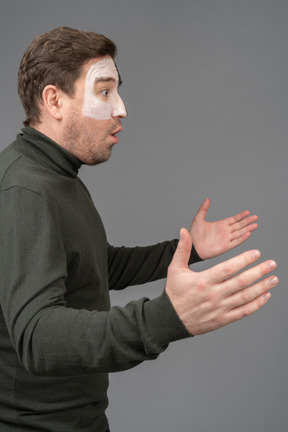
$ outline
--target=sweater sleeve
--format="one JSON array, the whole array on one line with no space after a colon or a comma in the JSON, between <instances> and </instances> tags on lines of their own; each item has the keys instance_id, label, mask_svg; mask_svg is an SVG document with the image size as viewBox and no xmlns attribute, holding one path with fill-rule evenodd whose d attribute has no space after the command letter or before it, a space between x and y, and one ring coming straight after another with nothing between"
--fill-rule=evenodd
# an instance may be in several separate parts
<instances>
[{"instance_id":1,"label":"sweater sleeve","mask_svg":"<svg viewBox=\"0 0 288 432\"><path fill-rule=\"evenodd\" d=\"M150 246L129 248L124 246L120 247L115 247L108 245L108 257L109 285L110 289L120 290L129 286L142 284L161 279L166 277L168 268L178 244L178 239L167 241ZM202 260L193 246L191 253L189 265L198 262Z\"/></svg>"},{"instance_id":2,"label":"sweater sleeve","mask_svg":"<svg viewBox=\"0 0 288 432\"><path fill-rule=\"evenodd\" d=\"M125 307L114 307L107 311L79 310L67 307L65 300L67 269L66 256L57 224L47 200L37 193L21 188L13 187L0 193L0 296L1 308L11 341L20 361L29 372L36 375L67 376L118 371L128 369L146 360L154 359L165 350L170 342L189 337L188 332L178 317L165 292L158 297L151 300L144 298L131 302ZM137 282L137 278L132 279Z\"/></svg>"}]
</instances>

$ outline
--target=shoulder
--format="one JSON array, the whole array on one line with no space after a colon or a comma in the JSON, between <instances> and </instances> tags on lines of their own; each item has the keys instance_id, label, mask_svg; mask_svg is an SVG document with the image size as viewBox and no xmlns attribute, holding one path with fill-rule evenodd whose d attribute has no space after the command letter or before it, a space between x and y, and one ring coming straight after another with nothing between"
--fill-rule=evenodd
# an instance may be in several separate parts
<instances>
[{"instance_id":1,"label":"shoulder","mask_svg":"<svg viewBox=\"0 0 288 432\"><path fill-rule=\"evenodd\" d=\"M20 159L21 159L21 155L17 153L14 149L12 143L11 145L4 149L0 154L0 181L1 187L6 175L11 169L16 162Z\"/></svg>"},{"instance_id":2,"label":"shoulder","mask_svg":"<svg viewBox=\"0 0 288 432\"><path fill-rule=\"evenodd\" d=\"M19 152L14 148L13 143L0 153L0 191L6 191L12 188L19 188L25 190L30 190L33 192L40 194L43 192L43 185L46 183L45 178L47 178L47 170L36 163Z\"/></svg>"}]
</instances>

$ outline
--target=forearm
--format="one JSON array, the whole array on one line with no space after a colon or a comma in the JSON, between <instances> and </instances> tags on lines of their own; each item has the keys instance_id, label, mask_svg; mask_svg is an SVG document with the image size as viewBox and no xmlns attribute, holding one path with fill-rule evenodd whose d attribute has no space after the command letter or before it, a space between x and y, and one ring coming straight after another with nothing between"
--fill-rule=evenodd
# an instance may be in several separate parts
<instances>
[{"instance_id":1,"label":"forearm","mask_svg":"<svg viewBox=\"0 0 288 432\"><path fill-rule=\"evenodd\" d=\"M125 308L114 307L109 311L100 312L96 311L76 310L59 306L45 309L38 313L28 322L22 332L15 331L17 327L10 323L14 340L14 345L18 355L25 368L32 374L64 376L112 372L129 369L144 361L157 358L159 354L165 350L170 342L188 337L189 335L172 306L165 292L154 300L143 299L129 303Z\"/></svg>"},{"instance_id":2,"label":"forearm","mask_svg":"<svg viewBox=\"0 0 288 432\"><path fill-rule=\"evenodd\" d=\"M166 277L168 268L178 244L178 239L163 242L152 246L130 248L124 247L118 247L108 246L109 281L109 288L119 290L129 286L142 284L161 279ZM201 260L193 246L191 253L189 264L193 264Z\"/></svg>"},{"instance_id":3,"label":"forearm","mask_svg":"<svg viewBox=\"0 0 288 432\"><path fill-rule=\"evenodd\" d=\"M165 294L153 300L143 299L131 303L123 308L115 307L109 310L106 250L106 243L104 243L100 258L91 262L88 255L83 254L68 253L69 239L64 243L59 225L47 200L37 194L20 188L2 193L1 201L3 210L1 214L0 234L3 246L0 256L0 303L11 342L21 362L31 373L39 375L73 375L108 372L128 369L145 360L157 357L171 341L189 336ZM112 264L117 268L121 257L123 275L120 280L136 282L164 275L178 241L173 241L152 249L141 250L140 256L147 258L139 261L139 252L129 254L128 265L126 259L127 253L120 253ZM140 278L136 275L142 263L144 267ZM156 263L151 270L149 265L156 258ZM75 265L82 265L79 272L75 271ZM165 255L165 265L159 261ZM128 276L133 268L134 274Z\"/></svg>"}]
</instances>

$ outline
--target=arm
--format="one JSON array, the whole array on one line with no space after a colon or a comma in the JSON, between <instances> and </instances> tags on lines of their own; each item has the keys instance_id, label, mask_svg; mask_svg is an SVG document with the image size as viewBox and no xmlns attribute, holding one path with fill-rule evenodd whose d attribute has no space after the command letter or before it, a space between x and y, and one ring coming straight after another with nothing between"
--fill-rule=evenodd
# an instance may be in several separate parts
<instances>
[{"instance_id":1,"label":"arm","mask_svg":"<svg viewBox=\"0 0 288 432\"><path fill-rule=\"evenodd\" d=\"M212 331L252 314L264 305L269 299L271 295L269 290L278 284L278 278L274 276L267 277L259 281L259 279L268 274L276 268L276 262L268 260L245 271L245 267L254 263L260 256L260 251L248 251L229 260L204 271L197 273L191 271L188 267L189 254L192 246L190 233L185 229L181 229L180 241L168 271L166 291L180 318L190 334L196 335Z\"/></svg>"},{"instance_id":2,"label":"arm","mask_svg":"<svg viewBox=\"0 0 288 432\"><path fill-rule=\"evenodd\" d=\"M69 308L66 303L66 289L67 265L65 253L58 227L47 201L38 194L19 188L11 188L1 193L0 234L1 243L0 256L0 298L1 308L12 344L23 366L32 374L41 375L68 376L118 371L128 369L146 360L154 359L165 350L170 342L189 337L191 330L183 316L179 299L186 302L186 286L177 266L175 271L175 262L184 242L178 246L169 270L166 291L156 298L151 300L144 298L132 302L123 308L117 307L103 311ZM91 295L97 295L108 287L101 286L99 292L92 286ZM190 240L185 258L186 265L189 259L192 245ZM206 280L209 289L213 274L208 272ZM197 292L197 277L192 284ZM9 343L8 335L5 343ZM178 281L180 276L180 289Z\"/></svg>"},{"instance_id":3,"label":"arm","mask_svg":"<svg viewBox=\"0 0 288 432\"><path fill-rule=\"evenodd\" d=\"M259 227L256 222L258 219L257 215L249 216L249 211L244 211L232 217L213 222L207 222L205 218L208 212L210 205L210 201L208 197L200 207L194 219L190 228L190 233L192 237L193 244L199 255L203 259L208 259L218 256L241 244L249 238L252 232Z\"/></svg>"},{"instance_id":4,"label":"arm","mask_svg":"<svg viewBox=\"0 0 288 432\"><path fill-rule=\"evenodd\" d=\"M134 285L138 285L161 279L166 277L168 268L178 244L178 240L167 241L151 246L130 248L128 247L115 247L108 245L108 257L109 289L119 290ZM189 264L195 263L201 260L193 246L192 248L189 260Z\"/></svg>"},{"instance_id":5,"label":"arm","mask_svg":"<svg viewBox=\"0 0 288 432\"><path fill-rule=\"evenodd\" d=\"M68 376L118 371L128 369L146 360L154 359L165 350L171 341L186 338L189 334L178 317L165 293L152 300L145 298L132 302L124 307L114 307L109 310L89 310L89 298L98 299L108 295L108 285L93 285L92 280L85 303L78 304L83 300L82 293L86 288L81 278L74 283L72 295L79 296L79 301L74 303L74 307L67 307L67 259L59 228L48 201L39 194L20 188L10 188L0 193L0 237L1 241L0 256L0 323L4 318L3 333L7 329L5 344L15 350L23 366L32 374L46 376Z\"/></svg>"}]
</instances>

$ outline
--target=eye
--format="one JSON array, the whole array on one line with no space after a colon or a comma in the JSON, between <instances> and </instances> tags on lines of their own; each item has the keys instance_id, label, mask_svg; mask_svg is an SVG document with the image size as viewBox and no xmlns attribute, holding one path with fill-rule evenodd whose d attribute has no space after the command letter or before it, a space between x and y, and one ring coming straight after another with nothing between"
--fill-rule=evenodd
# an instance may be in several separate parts
<instances>
[{"instance_id":1,"label":"eye","mask_svg":"<svg viewBox=\"0 0 288 432\"><path fill-rule=\"evenodd\" d=\"M109 90L107 89L103 89L105 90L101 90L101 94L106 97L109 95Z\"/></svg>"}]
</instances>

